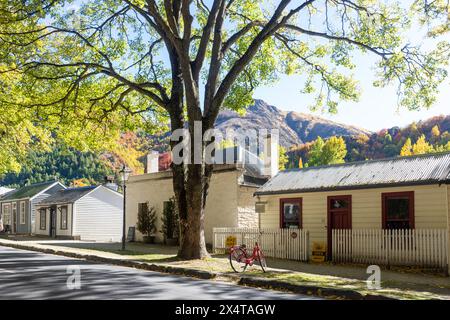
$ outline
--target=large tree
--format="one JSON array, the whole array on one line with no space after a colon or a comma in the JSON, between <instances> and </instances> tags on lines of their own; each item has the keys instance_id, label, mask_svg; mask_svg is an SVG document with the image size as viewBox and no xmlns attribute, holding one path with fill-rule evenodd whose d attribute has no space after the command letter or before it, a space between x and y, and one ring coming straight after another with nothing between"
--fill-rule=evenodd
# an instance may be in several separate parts
<instances>
[{"instance_id":1,"label":"large tree","mask_svg":"<svg viewBox=\"0 0 450 320\"><path fill-rule=\"evenodd\" d=\"M203 132L213 127L219 111L224 108L241 110L252 101L252 93L255 88L274 80L282 73L307 75L303 91L317 95L313 108L335 112L338 100L357 100L360 91L349 70L353 69L352 52L356 50L377 56L378 81L374 84L384 86L397 82L400 105L413 109L430 107L435 100L437 88L447 74L441 65L448 61L448 46L444 43L437 44L434 50L427 52L406 42L402 34L419 15L422 23L429 23L432 36L445 32L446 20L432 26L436 18L445 16L445 1L416 1L408 8L382 1L364 0L290 0L268 1L240 0L82 0L76 1L42 0L9 0L0 2L0 41L3 48L8 47L7 63L0 62L1 72L20 75L18 82L4 90L0 103L34 111L39 121L62 137L82 147L101 144L113 133L160 122L162 114L169 118L171 131L186 127L193 136L195 121L201 121ZM172 164L173 182L181 224L180 256L187 258L201 258L207 256L203 230L205 205L213 167L203 161L199 164ZM200 151L204 153L205 144L199 144ZM191 150L198 148L191 139Z\"/></svg>"}]
</instances>

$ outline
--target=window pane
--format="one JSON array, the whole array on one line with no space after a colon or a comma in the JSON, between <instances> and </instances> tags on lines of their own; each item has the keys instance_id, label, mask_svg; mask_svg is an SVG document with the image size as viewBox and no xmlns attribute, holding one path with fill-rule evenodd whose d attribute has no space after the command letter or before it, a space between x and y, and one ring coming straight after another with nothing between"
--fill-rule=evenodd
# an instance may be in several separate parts
<instances>
[{"instance_id":1,"label":"window pane","mask_svg":"<svg viewBox=\"0 0 450 320\"><path fill-rule=\"evenodd\" d=\"M40 210L40 228L41 230L45 230L46 228L46 211L44 210Z\"/></svg>"},{"instance_id":2,"label":"window pane","mask_svg":"<svg viewBox=\"0 0 450 320\"><path fill-rule=\"evenodd\" d=\"M283 203L283 227L286 228L299 228L300 226L300 214L301 210L300 205L297 201L296 203Z\"/></svg>"},{"instance_id":3,"label":"window pane","mask_svg":"<svg viewBox=\"0 0 450 320\"><path fill-rule=\"evenodd\" d=\"M61 229L67 229L67 207L62 207L61 210Z\"/></svg>"},{"instance_id":4,"label":"window pane","mask_svg":"<svg viewBox=\"0 0 450 320\"><path fill-rule=\"evenodd\" d=\"M348 208L348 201L345 199L332 199L331 202L331 209L335 209Z\"/></svg>"},{"instance_id":5,"label":"window pane","mask_svg":"<svg viewBox=\"0 0 450 320\"><path fill-rule=\"evenodd\" d=\"M386 227L389 229L407 229L411 228L409 211L410 213L410 205L411 205L409 197L405 196L393 196L386 198Z\"/></svg>"},{"instance_id":6,"label":"window pane","mask_svg":"<svg viewBox=\"0 0 450 320\"><path fill-rule=\"evenodd\" d=\"M387 220L390 220L409 219L409 199L407 198L388 198L387 201Z\"/></svg>"}]
</instances>

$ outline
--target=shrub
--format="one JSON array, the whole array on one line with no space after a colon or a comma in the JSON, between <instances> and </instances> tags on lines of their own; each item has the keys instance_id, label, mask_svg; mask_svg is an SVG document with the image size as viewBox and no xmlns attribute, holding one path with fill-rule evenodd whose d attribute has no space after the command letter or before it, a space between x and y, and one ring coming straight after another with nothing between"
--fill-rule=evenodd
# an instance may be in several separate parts
<instances>
[{"instance_id":1,"label":"shrub","mask_svg":"<svg viewBox=\"0 0 450 320\"><path fill-rule=\"evenodd\" d=\"M175 205L175 200L172 196L168 201L164 202L164 206L162 218L161 217L162 223L162 228L161 232L163 233L165 239L179 239L179 217Z\"/></svg>"},{"instance_id":2,"label":"shrub","mask_svg":"<svg viewBox=\"0 0 450 320\"><path fill-rule=\"evenodd\" d=\"M138 209L138 219L137 224L136 226L138 231L142 233L143 235L150 236L156 232L156 220L157 218L155 209L149 205L148 201L147 203L140 203Z\"/></svg>"}]
</instances>

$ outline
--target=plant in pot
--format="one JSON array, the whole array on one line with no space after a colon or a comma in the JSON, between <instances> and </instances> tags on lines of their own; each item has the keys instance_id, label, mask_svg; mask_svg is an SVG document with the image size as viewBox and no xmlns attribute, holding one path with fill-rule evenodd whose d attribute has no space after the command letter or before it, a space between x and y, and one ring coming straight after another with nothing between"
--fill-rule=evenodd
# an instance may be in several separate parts
<instances>
[{"instance_id":1,"label":"plant in pot","mask_svg":"<svg viewBox=\"0 0 450 320\"><path fill-rule=\"evenodd\" d=\"M162 228L161 232L163 233L164 237L164 241L166 245L177 245L179 238L179 219L178 215L176 211L175 203L175 199L173 197L168 201L164 202L164 206L162 218L161 217L162 223Z\"/></svg>"},{"instance_id":2,"label":"plant in pot","mask_svg":"<svg viewBox=\"0 0 450 320\"><path fill-rule=\"evenodd\" d=\"M147 203L140 203L138 209L138 213L137 230L143 234L143 241L146 243L154 243L155 239L154 235L156 231L156 220L157 218L155 209L149 205L148 201Z\"/></svg>"}]
</instances>

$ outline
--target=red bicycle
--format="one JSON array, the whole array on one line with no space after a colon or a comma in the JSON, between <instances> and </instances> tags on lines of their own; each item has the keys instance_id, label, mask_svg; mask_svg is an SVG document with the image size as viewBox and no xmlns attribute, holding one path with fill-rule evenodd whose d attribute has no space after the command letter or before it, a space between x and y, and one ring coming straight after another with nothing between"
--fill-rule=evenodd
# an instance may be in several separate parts
<instances>
[{"instance_id":1,"label":"red bicycle","mask_svg":"<svg viewBox=\"0 0 450 320\"><path fill-rule=\"evenodd\" d=\"M246 245L234 246L230 248L229 260L232 268L236 273L244 272L248 266L252 266L255 263L259 264L264 273L267 267L266 261L264 255L257 242L256 241L251 255L249 255L247 250Z\"/></svg>"}]
</instances>

